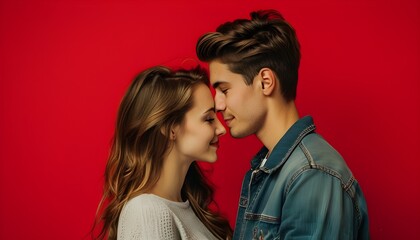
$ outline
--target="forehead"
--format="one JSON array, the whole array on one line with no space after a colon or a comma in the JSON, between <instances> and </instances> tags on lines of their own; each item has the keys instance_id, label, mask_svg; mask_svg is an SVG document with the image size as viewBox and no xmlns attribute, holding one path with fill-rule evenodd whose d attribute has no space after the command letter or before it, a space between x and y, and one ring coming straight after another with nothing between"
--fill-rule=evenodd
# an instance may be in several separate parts
<instances>
[{"instance_id":1,"label":"forehead","mask_svg":"<svg viewBox=\"0 0 420 240\"><path fill-rule=\"evenodd\" d=\"M201 111L203 110L206 111L210 108L214 108L214 103L212 95L208 86L206 86L206 85L201 83L194 87L193 94L193 109L190 110L194 110Z\"/></svg>"},{"instance_id":2,"label":"forehead","mask_svg":"<svg viewBox=\"0 0 420 240\"><path fill-rule=\"evenodd\" d=\"M241 83L245 84L245 82L243 76L234 72L230 71L228 65L223 63L218 60L214 60L209 63L210 81L213 87L216 88L220 85L223 84L223 85L228 84L236 84Z\"/></svg>"}]
</instances>

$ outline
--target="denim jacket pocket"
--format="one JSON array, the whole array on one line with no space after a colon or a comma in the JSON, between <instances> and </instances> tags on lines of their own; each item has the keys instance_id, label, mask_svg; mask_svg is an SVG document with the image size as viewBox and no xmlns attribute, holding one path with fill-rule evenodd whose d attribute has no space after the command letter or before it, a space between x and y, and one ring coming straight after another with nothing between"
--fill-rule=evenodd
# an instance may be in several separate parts
<instances>
[{"instance_id":1,"label":"denim jacket pocket","mask_svg":"<svg viewBox=\"0 0 420 240\"><path fill-rule=\"evenodd\" d=\"M252 240L266 240L279 239L280 219L278 218L273 217L264 215L256 214L247 214L248 222L249 225L253 227L248 229L252 229L252 233L250 235L252 236Z\"/></svg>"}]
</instances>

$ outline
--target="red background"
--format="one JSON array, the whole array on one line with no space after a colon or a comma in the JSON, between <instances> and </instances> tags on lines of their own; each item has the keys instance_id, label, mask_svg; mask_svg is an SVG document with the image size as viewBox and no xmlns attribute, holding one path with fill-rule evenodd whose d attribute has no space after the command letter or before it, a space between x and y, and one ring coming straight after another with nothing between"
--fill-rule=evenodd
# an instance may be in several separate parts
<instances>
[{"instance_id":1,"label":"red background","mask_svg":"<svg viewBox=\"0 0 420 240\"><path fill-rule=\"evenodd\" d=\"M368 203L372 239L413 239L419 236L420 213L419 134L420 5L416 0L344 0L210 1L155 1L151 3L136 1L62 1L45 1L0 0L0 239L81 239L87 234L91 226L102 189L102 178L111 138L118 104L131 79L142 69L156 64L189 65L195 62L195 42L201 34L215 29L220 23L240 17L246 17L252 9L277 8L296 28L302 47L302 58L297 102L301 115L313 114L319 132L343 155L363 188ZM249 160L261 145L254 137L235 141L226 135L221 141L220 157L212 172L212 177L217 187L217 197L221 210L234 222L242 176L249 166Z\"/></svg>"}]
</instances>

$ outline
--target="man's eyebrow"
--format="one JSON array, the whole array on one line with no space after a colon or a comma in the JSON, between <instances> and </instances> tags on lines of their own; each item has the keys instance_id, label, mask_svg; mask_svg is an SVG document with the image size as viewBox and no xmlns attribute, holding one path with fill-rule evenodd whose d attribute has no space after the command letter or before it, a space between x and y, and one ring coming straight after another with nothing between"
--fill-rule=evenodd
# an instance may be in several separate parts
<instances>
[{"instance_id":1,"label":"man's eyebrow","mask_svg":"<svg viewBox=\"0 0 420 240\"><path fill-rule=\"evenodd\" d=\"M212 85L214 89L219 88L223 88L231 86L229 85L231 84L227 81L221 80L217 80L219 81L214 82Z\"/></svg>"},{"instance_id":2,"label":"man's eyebrow","mask_svg":"<svg viewBox=\"0 0 420 240\"><path fill-rule=\"evenodd\" d=\"M218 88L218 87L221 83L222 82L218 81L216 82L212 85L214 89Z\"/></svg>"}]
</instances>

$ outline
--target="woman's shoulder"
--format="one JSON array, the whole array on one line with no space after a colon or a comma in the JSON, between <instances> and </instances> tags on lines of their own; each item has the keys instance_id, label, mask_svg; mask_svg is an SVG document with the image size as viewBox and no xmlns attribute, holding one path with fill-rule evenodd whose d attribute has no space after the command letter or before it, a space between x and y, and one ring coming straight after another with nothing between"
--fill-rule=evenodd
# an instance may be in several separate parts
<instances>
[{"instance_id":1,"label":"woman's shoulder","mask_svg":"<svg viewBox=\"0 0 420 240\"><path fill-rule=\"evenodd\" d=\"M126 204L123 209L123 212L135 214L146 213L167 212L169 211L169 208L166 203L154 195L150 194L141 194L129 200Z\"/></svg>"},{"instance_id":2,"label":"woman's shoulder","mask_svg":"<svg viewBox=\"0 0 420 240\"><path fill-rule=\"evenodd\" d=\"M175 239L176 234L174 220L174 215L165 202L154 196L149 194L142 194L129 200L123 208L120 214L118 225L118 235L120 239Z\"/></svg>"},{"instance_id":3,"label":"woman's shoulder","mask_svg":"<svg viewBox=\"0 0 420 240\"><path fill-rule=\"evenodd\" d=\"M133 198L129 200L123 208L120 214L119 220L119 224L123 227L133 228L137 228L142 227L143 229L147 226L151 227L159 225L172 225L173 219L173 213L165 203L159 199L156 198L152 195L146 194L142 194Z\"/></svg>"}]
</instances>

